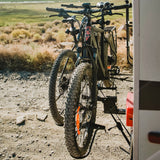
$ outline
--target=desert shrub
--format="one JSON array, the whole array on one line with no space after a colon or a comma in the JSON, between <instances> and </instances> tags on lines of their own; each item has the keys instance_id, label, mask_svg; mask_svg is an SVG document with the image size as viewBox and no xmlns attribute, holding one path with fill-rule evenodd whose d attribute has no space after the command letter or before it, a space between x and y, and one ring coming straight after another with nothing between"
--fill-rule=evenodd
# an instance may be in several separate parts
<instances>
[{"instance_id":1,"label":"desert shrub","mask_svg":"<svg viewBox=\"0 0 160 160\"><path fill-rule=\"evenodd\" d=\"M26 49L23 45L23 47L18 45L12 45L10 46L0 46L0 67L1 71L3 69L15 70L13 71L18 70L25 70L23 69L27 68L28 64L28 60L30 57L25 50Z\"/></svg>"},{"instance_id":2,"label":"desert shrub","mask_svg":"<svg viewBox=\"0 0 160 160\"><path fill-rule=\"evenodd\" d=\"M45 33L45 28L43 27L41 28L40 29L41 33Z\"/></svg>"},{"instance_id":3,"label":"desert shrub","mask_svg":"<svg viewBox=\"0 0 160 160\"><path fill-rule=\"evenodd\" d=\"M46 33L44 36L43 40L45 41L43 42L52 41L52 34L50 33Z\"/></svg>"},{"instance_id":4,"label":"desert shrub","mask_svg":"<svg viewBox=\"0 0 160 160\"><path fill-rule=\"evenodd\" d=\"M36 24L39 26L44 26L46 24L43 22Z\"/></svg>"},{"instance_id":5,"label":"desert shrub","mask_svg":"<svg viewBox=\"0 0 160 160\"><path fill-rule=\"evenodd\" d=\"M54 35L54 34L51 33L53 32L46 32L48 33L44 34L43 39L44 42L56 41L56 39Z\"/></svg>"},{"instance_id":6,"label":"desert shrub","mask_svg":"<svg viewBox=\"0 0 160 160\"><path fill-rule=\"evenodd\" d=\"M52 29L56 27L56 29L60 30L58 29L63 28L63 23L59 20L55 20L52 22L47 22L44 26L45 30L50 29Z\"/></svg>"},{"instance_id":7,"label":"desert shrub","mask_svg":"<svg viewBox=\"0 0 160 160\"><path fill-rule=\"evenodd\" d=\"M43 51L41 51L39 50L34 56L33 60L32 63L33 61L33 66L35 69L36 70L42 71L45 70L50 69L52 67L54 60L51 54L47 50Z\"/></svg>"},{"instance_id":8,"label":"desert shrub","mask_svg":"<svg viewBox=\"0 0 160 160\"><path fill-rule=\"evenodd\" d=\"M117 50L118 48L117 53L117 66L120 66L122 68L131 68L131 64L130 66L127 61L126 44L125 40L118 40L118 46ZM133 56L133 53L132 46L130 52L131 56Z\"/></svg>"},{"instance_id":9,"label":"desert shrub","mask_svg":"<svg viewBox=\"0 0 160 160\"><path fill-rule=\"evenodd\" d=\"M30 38L31 36L30 32L28 30L22 29L15 29L17 30L13 30L11 34L13 38Z\"/></svg>"},{"instance_id":10,"label":"desert shrub","mask_svg":"<svg viewBox=\"0 0 160 160\"><path fill-rule=\"evenodd\" d=\"M5 33L1 33L3 34L0 34L0 41L5 43L9 43L9 35Z\"/></svg>"},{"instance_id":11,"label":"desert shrub","mask_svg":"<svg viewBox=\"0 0 160 160\"><path fill-rule=\"evenodd\" d=\"M53 22L55 26L56 24L56 26L63 23L59 20L55 20Z\"/></svg>"},{"instance_id":12,"label":"desert shrub","mask_svg":"<svg viewBox=\"0 0 160 160\"><path fill-rule=\"evenodd\" d=\"M126 30L123 30L119 31L117 35L119 37L117 38L125 39L126 37Z\"/></svg>"},{"instance_id":13,"label":"desert shrub","mask_svg":"<svg viewBox=\"0 0 160 160\"><path fill-rule=\"evenodd\" d=\"M57 33L59 29L59 27L58 26L54 26L51 30L51 32L56 32Z\"/></svg>"},{"instance_id":14,"label":"desert shrub","mask_svg":"<svg viewBox=\"0 0 160 160\"><path fill-rule=\"evenodd\" d=\"M38 42L42 40L41 36L39 36L41 35L37 33L33 35L33 40L34 42Z\"/></svg>"},{"instance_id":15,"label":"desert shrub","mask_svg":"<svg viewBox=\"0 0 160 160\"><path fill-rule=\"evenodd\" d=\"M66 35L64 31L65 30L60 30L59 32L58 30L57 37L57 42L62 42L66 41Z\"/></svg>"},{"instance_id":16,"label":"desert shrub","mask_svg":"<svg viewBox=\"0 0 160 160\"><path fill-rule=\"evenodd\" d=\"M54 23L52 22L47 22L44 26L45 30L49 29L47 28L52 28L54 25Z\"/></svg>"},{"instance_id":17,"label":"desert shrub","mask_svg":"<svg viewBox=\"0 0 160 160\"><path fill-rule=\"evenodd\" d=\"M63 28L70 28L70 24L66 23L62 23ZM76 26L75 25L75 27L76 27ZM77 25L77 27L78 27L78 26Z\"/></svg>"},{"instance_id":18,"label":"desert shrub","mask_svg":"<svg viewBox=\"0 0 160 160\"><path fill-rule=\"evenodd\" d=\"M44 33L45 33L45 29L46 28L42 27L36 25L32 25L30 29L30 31L32 34L36 34L37 33L41 35Z\"/></svg>"},{"instance_id":19,"label":"desert shrub","mask_svg":"<svg viewBox=\"0 0 160 160\"><path fill-rule=\"evenodd\" d=\"M69 42L73 42L74 41L73 36L69 35L66 36L66 41Z\"/></svg>"},{"instance_id":20,"label":"desert shrub","mask_svg":"<svg viewBox=\"0 0 160 160\"><path fill-rule=\"evenodd\" d=\"M10 27L3 27L3 32L7 34L10 34L12 32L12 28Z\"/></svg>"},{"instance_id":21,"label":"desert shrub","mask_svg":"<svg viewBox=\"0 0 160 160\"><path fill-rule=\"evenodd\" d=\"M32 46L28 45L15 45L9 44L11 45L0 45L0 70L4 70L18 71L22 70L31 71L43 71L50 70L53 64L55 58L57 57L58 53L55 52L53 55L53 47L43 46L38 46L34 48Z\"/></svg>"},{"instance_id":22,"label":"desert shrub","mask_svg":"<svg viewBox=\"0 0 160 160\"><path fill-rule=\"evenodd\" d=\"M22 29L29 30L30 26L29 24L21 23L17 23L16 25L15 23L14 30L18 29Z\"/></svg>"},{"instance_id":23,"label":"desert shrub","mask_svg":"<svg viewBox=\"0 0 160 160\"><path fill-rule=\"evenodd\" d=\"M117 34L120 39L123 39L121 38L125 39L126 37L126 25L121 25L123 24L125 23L123 23L121 24L116 24L118 29L118 34ZM133 30L130 26L129 31L130 36L134 35L133 34Z\"/></svg>"}]
</instances>

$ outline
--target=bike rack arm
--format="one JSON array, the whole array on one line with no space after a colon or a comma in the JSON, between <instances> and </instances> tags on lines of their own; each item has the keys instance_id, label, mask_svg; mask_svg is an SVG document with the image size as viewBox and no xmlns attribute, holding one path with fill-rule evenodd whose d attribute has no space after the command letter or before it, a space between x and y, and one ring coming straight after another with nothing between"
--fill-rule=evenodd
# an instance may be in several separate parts
<instances>
[{"instance_id":1,"label":"bike rack arm","mask_svg":"<svg viewBox=\"0 0 160 160\"><path fill-rule=\"evenodd\" d=\"M125 5L117 6L112 7L111 9L115 10L126 9L126 42L127 56L127 61L131 66L132 64L130 60L134 59L133 58L130 54L130 49L129 42L130 38L129 33L129 26L130 28L129 21L129 8L132 8L132 3L129 3L129 0L125 0L126 4Z\"/></svg>"}]
</instances>

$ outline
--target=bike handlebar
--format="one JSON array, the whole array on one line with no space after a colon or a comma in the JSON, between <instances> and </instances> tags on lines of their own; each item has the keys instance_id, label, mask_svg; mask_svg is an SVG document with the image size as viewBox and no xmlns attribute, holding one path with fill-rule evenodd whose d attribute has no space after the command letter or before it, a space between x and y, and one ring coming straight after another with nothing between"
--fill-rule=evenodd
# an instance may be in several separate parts
<instances>
[{"instance_id":1,"label":"bike handlebar","mask_svg":"<svg viewBox=\"0 0 160 160\"><path fill-rule=\"evenodd\" d=\"M47 7L46 10L49 11L58 12L58 13L62 12L71 13L80 14L84 14L87 12L85 10L81 10L77 11L66 10L62 8L51 8ZM93 10L94 9L90 10L90 13L96 13L102 11L99 9L95 9Z\"/></svg>"},{"instance_id":2,"label":"bike handlebar","mask_svg":"<svg viewBox=\"0 0 160 160\"><path fill-rule=\"evenodd\" d=\"M129 8L132 8L132 4L130 3L131 4L127 4L119 6L114 6L109 9L113 10L117 10Z\"/></svg>"},{"instance_id":3,"label":"bike handlebar","mask_svg":"<svg viewBox=\"0 0 160 160\"><path fill-rule=\"evenodd\" d=\"M65 17L63 18L68 17L70 16L66 13L82 14L88 14L88 13L90 14L100 12L103 10L101 9L94 9L84 10L86 9L76 11L68 10L66 10L62 8L51 8L47 7L46 9L47 11L51 11L61 13L57 16ZM105 10L118 10L122 9L131 8L132 6L131 2L130 4L120 5L122 6L112 6L112 5L109 7L103 9ZM61 6L65 6L69 8L73 7L77 7L78 9L78 7L82 8L85 6L76 6L72 4L68 5L61 4L63 5Z\"/></svg>"}]
</instances>

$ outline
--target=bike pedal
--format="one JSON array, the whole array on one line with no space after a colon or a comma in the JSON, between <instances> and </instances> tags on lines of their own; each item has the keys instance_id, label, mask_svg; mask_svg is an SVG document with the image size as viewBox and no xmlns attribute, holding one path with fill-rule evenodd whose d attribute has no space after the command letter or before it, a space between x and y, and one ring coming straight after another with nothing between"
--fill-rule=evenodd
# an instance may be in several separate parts
<instances>
[{"instance_id":1,"label":"bike pedal","mask_svg":"<svg viewBox=\"0 0 160 160\"><path fill-rule=\"evenodd\" d=\"M105 126L97 124L93 124L93 128L95 129L102 130L106 130Z\"/></svg>"},{"instance_id":2,"label":"bike pedal","mask_svg":"<svg viewBox=\"0 0 160 160\"><path fill-rule=\"evenodd\" d=\"M98 90L116 90L118 88L116 87L104 87L98 86Z\"/></svg>"},{"instance_id":3,"label":"bike pedal","mask_svg":"<svg viewBox=\"0 0 160 160\"><path fill-rule=\"evenodd\" d=\"M117 127L117 124L116 126L111 127L107 130L109 131Z\"/></svg>"}]
</instances>

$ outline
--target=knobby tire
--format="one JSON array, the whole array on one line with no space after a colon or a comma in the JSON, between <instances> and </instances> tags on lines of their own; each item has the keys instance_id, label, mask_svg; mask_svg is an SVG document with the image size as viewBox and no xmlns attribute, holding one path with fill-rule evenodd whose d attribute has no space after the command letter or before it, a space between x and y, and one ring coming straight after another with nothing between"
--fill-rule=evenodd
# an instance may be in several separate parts
<instances>
[{"instance_id":1,"label":"knobby tire","mask_svg":"<svg viewBox=\"0 0 160 160\"><path fill-rule=\"evenodd\" d=\"M61 53L60 54L57 58L54 63L50 74L49 89L49 104L51 113L53 118L58 126L63 126L64 122L64 116L60 114L60 110L59 112L58 108L61 107L56 100L57 96L56 98L57 91L58 93L56 86L58 80L57 76L58 77L60 66L61 68L61 64L63 60L63 59L68 58L72 60L75 65L76 60L76 56L74 52L70 50L66 50ZM65 93L67 91L66 89ZM62 103L64 103L63 101Z\"/></svg>"},{"instance_id":2,"label":"knobby tire","mask_svg":"<svg viewBox=\"0 0 160 160\"><path fill-rule=\"evenodd\" d=\"M95 123L96 115L96 106L97 100L96 102L97 95L95 94L96 90L96 83L93 82L94 78L91 77L93 76L97 76L92 74L95 72L92 72L91 64L87 63L81 63L75 70L72 76L72 78L70 84L66 103L65 118L65 139L67 148L71 156L75 158L79 158L83 157L86 153L88 149L92 135L93 131L93 124ZM85 129L81 126L85 125L84 126L86 125L81 123L78 125L81 125L80 130L78 131L76 123L77 123L77 119L76 118L78 113L77 112L81 109L80 106L82 107L82 112L84 107L86 107L86 109L84 109L84 113L87 108L86 106L80 105L83 104L79 102L83 101L83 95L81 95L81 85L83 84L82 80L86 78L83 77L88 77L88 82L91 87L89 96L93 106L89 106L93 109L90 109L91 116L90 120L85 124L88 124ZM82 146L81 147L78 143L77 137L80 136L84 138L86 134L82 135L84 130L88 132L87 134L88 136L87 137L82 144L84 145ZM77 136L77 135L79 131L79 135ZM86 110L86 114L87 116L87 112Z\"/></svg>"}]
</instances>

